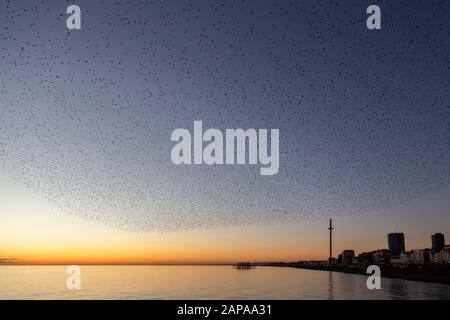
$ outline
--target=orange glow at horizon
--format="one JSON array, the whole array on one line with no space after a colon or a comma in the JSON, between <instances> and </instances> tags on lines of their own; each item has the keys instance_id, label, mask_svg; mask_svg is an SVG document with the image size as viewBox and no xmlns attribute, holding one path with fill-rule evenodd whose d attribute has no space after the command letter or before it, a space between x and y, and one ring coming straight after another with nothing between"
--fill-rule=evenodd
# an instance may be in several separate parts
<instances>
[{"instance_id":1,"label":"orange glow at horizon","mask_svg":"<svg viewBox=\"0 0 450 320\"><path fill-rule=\"evenodd\" d=\"M280 223L261 224L161 233L135 233L109 227L62 212L23 189L15 189L0 178L0 264L174 264L212 264L233 263L241 261L263 262L274 261L323 260L328 257L328 217L322 218ZM407 249L429 247L430 235L435 232L447 232L450 226L447 219L434 219L425 223L421 222L422 213L430 208L430 204L418 202L373 215L334 217L334 242L333 253L336 257L343 249L353 249L358 252L387 247L386 234L393 231L404 231L406 236ZM449 199L450 191L442 194L442 199ZM405 212L404 216L391 213ZM446 217L447 211L443 210L441 214ZM439 201L432 198L431 203Z\"/></svg>"},{"instance_id":2,"label":"orange glow at horizon","mask_svg":"<svg viewBox=\"0 0 450 320\"><path fill-rule=\"evenodd\" d=\"M9 263L28 264L209 264L234 263L240 261L296 261L301 256L310 259L320 259L324 257L316 255L319 250L299 250L297 240L277 239L278 229L270 230L263 226L252 226L236 228L225 228L217 230L200 230L174 233L136 234L96 225L88 227L89 222L81 222L82 228L69 229L63 237L59 232L52 235L49 229L40 227L34 228L27 227L27 234L17 235L2 233L5 239L0 246L0 258L16 259ZM271 243L266 243L269 232L274 239ZM95 229L94 233L88 229Z\"/></svg>"}]
</instances>

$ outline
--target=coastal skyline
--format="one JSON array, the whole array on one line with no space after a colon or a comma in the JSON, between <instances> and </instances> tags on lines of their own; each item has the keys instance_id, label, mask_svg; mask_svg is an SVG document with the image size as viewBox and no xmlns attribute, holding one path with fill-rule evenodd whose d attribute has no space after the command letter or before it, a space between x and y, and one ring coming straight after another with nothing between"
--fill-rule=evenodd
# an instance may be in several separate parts
<instances>
[{"instance_id":1,"label":"coastal skyline","mask_svg":"<svg viewBox=\"0 0 450 320\"><path fill-rule=\"evenodd\" d=\"M228 264L244 261L266 262L273 261L326 260L328 256L328 219L320 219L295 221L288 224L279 223L271 225L257 224L248 226L230 227L179 232L155 233L133 233L91 222L58 210L22 187L16 186L10 181L7 185L3 176L0 191L4 198L0 206L1 212L10 212L10 215L0 215L0 264L173 264ZM431 234L437 232L448 233L450 226L445 220L450 197L450 192L443 192L394 207L389 210L361 215L334 218L335 227L333 253L336 257L343 249L355 249L358 253L387 247L386 233L404 231L407 249L431 247ZM418 224L426 209L429 216L435 219ZM40 220L33 219L38 211ZM20 234L15 231L19 229L24 230ZM365 225L363 229L356 226Z\"/></svg>"}]
</instances>

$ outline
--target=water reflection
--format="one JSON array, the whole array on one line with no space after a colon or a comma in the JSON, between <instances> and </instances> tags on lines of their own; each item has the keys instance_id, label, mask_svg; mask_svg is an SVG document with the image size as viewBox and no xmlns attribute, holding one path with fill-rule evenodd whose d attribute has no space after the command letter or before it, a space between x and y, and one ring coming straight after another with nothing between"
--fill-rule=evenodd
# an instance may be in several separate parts
<instances>
[{"instance_id":1,"label":"water reflection","mask_svg":"<svg viewBox=\"0 0 450 320\"><path fill-rule=\"evenodd\" d=\"M410 299L408 286L405 280L399 279L390 279L388 286L389 290L390 298L395 300L402 299Z\"/></svg>"},{"instance_id":2,"label":"water reflection","mask_svg":"<svg viewBox=\"0 0 450 320\"><path fill-rule=\"evenodd\" d=\"M234 269L230 266L82 266L82 290L67 290L66 285L66 268L62 266L0 266L0 299L430 299L450 299L450 286L395 279L382 279L382 290L369 290L366 285L367 277L362 275L298 269L283 267L260 267L244 272Z\"/></svg>"},{"instance_id":3,"label":"water reflection","mask_svg":"<svg viewBox=\"0 0 450 320\"><path fill-rule=\"evenodd\" d=\"M334 289L333 276L333 272L329 271L331 272L328 272L328 298L329 300L333 300L334 298Z\"/></svg>"}]
</instances>

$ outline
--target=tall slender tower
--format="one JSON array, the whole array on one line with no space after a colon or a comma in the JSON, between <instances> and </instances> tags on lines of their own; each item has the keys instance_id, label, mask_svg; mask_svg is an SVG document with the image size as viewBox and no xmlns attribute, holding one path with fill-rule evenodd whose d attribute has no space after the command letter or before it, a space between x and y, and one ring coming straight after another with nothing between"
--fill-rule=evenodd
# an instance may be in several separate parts
<instances>
[{"instance_id":1,"label":"tall slender tower","mask_svg":"<svg viewBox=\"0 0 450 320\"><path fill-rule=\"evenodd\" d=\"M332 232L334 228L333 229L332 223L332 219L330 219L329 223L329 227L328 229L330 233L330 237L329 250L329 266L331 269L332 263Z\"/></svg>"}]
</instances>

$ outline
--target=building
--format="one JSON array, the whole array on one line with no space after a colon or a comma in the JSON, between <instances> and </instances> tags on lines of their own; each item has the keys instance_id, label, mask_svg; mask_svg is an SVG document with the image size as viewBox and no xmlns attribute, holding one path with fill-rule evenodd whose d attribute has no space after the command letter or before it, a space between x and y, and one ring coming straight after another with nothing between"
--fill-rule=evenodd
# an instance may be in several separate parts
<instances>
[{"instance_id":1,"label":"building","mask_svg":"<svg viewBox=\"0 0 450 320\"><path fill-rule=\"evenodd\" d=\"M363 252L358 255L358 263L361 265L369 265L373 264L372 253L373 252Z\"/></svg>"},{"instance_id":2,"label":"building","mask_svg":"<svg viewBox=\"0 0 450 320\"><path fill-rule=\"evenodd\" d=\"M377 250L372 252L372 261L374 264L381 265L390 263L390 254L389 250L385 249L379 249Z\"/></svg>"},{"instance_id":3,"label":"building","mask_svg":"<svg viewBox=\"0 0 450 320\"><path fill-rule=\"evenodd\" d=\"M341 263L344 265L352 264L355 256L355 254L354 250L343 250L341 256Z\"/></svg>"},{"instance_id":4,"label":"building","mask_svg":"<svg viewBox=\"0 0 450 320\"><path fill-rule=\"evenodd\" d=\"M433 258L433 256L430 249L415 249L415 250L407 252L403 252L397 257L391 257L391 260L390 260L393 265L413 265L411 264L420 265L427 264L432 262Z\"/></svg>"},{"instance_id":5,"label":"building","mask_svg":"<svg viewBox=\"0 0 450 320\"><path fill-rule=\"evenodd\" d=\"M403 252L405 252L405 243L404 234L402 233L389 233L388 236L388 244L389 250L391 254L396 256Z\"/></svg>"},{"instance_id":6,"label":"building","mask_svg":"<svg viewBox=\"0 0 450 320\"><path fill-rule=\"evenodd\" d=\"M432 262L436 264L446 264L450 263L450 250L440 250L442 251L434 252L433 252L431 256L432 258Z\"/></svg>"},{"instance_id":7,"label":"building","mask_svg":"<svg viewBox=\"0 0 450 320\"><path fill-rule=\"evenodd\" d=\"M414 262L414 252L410 251L411 252L401 252L400 255L399 260L400 258L400 264L408 264L406 265L413 264Z\"/></svg>"},{"instance_id":8,"label":"building","mask_svg":"<svg viewBox=\"0 0 450 320\"><path fill-rule=\"evenodd\" d=\"M399 255L398 257L394 257L392 258L391 256L390 263L393 265L397 266L402 264L402 261Z\"/></svg>"},{"instance_id":9,"label":"building","mask_svg":"<svg viewBox=\"0 0 450 320\"><path fill-rule=\"evenodd\" d=\"M432 242L432 250L435 251L439 251L443 250L445 245L445 241L444 234L440 233L436 233L431 236Z\"/></svg>"},{"instance_id":10,"label":"building","mask_svg":"<svg viewBox=\"0 0 450 320\"><path fill-rule=\"evenodd\" d=\"M416 264L426 264L431 262L430 255L431 257L431 253L430 249L417 249L413 251L413 262Z\"/></svg>"}]
</instances>

